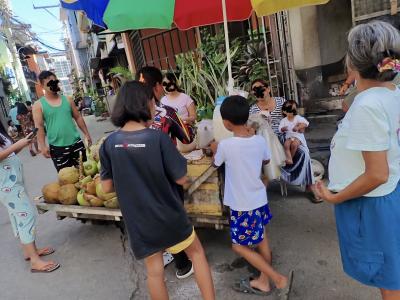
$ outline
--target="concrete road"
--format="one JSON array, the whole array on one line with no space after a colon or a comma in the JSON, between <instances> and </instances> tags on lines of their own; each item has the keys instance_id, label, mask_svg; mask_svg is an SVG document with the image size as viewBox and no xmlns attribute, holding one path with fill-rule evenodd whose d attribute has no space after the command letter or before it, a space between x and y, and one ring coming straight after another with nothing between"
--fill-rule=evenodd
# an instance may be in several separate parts
<instances>
[{"instance_id":1,"label":"concrete road","mask_svg":"<svg viewBox=\"0 0 400 300\"><path fill-rule=\"evenodd\" d=\"M50 245L55 247L58 251L50 257L62 263L62 269L51 274L30 274L29 265L23 260L18 242L14 239L6 210L1 207L0 212L0 282L0 300L39 300L46 299L69 300L106 300L147 299L144 281L143 263L132 260L127 244L118 228L111 226L84 224L72 219L57 220L53 213L40 214L38 228L38 245L43 246ZM274 217L269 228L269 236L273 251L273 263L278 270L284 273L294 270L294 281L290 299L325 300L367 300L378 299L379 295L376 290L362 286L342 273L332 210L332 206L325 204L311 204L298 189L289 190L289 198L283 199L277 192L277 187L271 187L270 203ZM252 270L230 250L229 231L198 230L212 268L218 299L261 299L260 297L237 294L230 289L234 280L247 275ZM26 150L19 155L23 161L26 186L29 194L32 198L40 194L41 187L46 183L56 180L56 173L50 160L39 157L32 158ZM172 299L201 299L193 278L178 281L174 276L174 269L172 265L167 267L167 283ZM114 127L108 122L97 122L90 116L87 121L93 136L96 140ZM275 294L269 299L279 299Z\"/></svg>"}]
</instances>

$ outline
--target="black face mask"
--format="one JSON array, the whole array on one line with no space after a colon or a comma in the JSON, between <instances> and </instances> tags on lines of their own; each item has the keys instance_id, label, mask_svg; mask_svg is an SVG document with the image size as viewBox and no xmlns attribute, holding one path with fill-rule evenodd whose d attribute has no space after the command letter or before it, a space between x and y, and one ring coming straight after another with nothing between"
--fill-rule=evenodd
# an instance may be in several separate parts
<instances>
[{"instance_id":1,"label":"black face mask","mask_svg":"<svg viewBox=\"0 0 400 300\"><path fill-rule=\"evenodd\" d=\"M47 85L50 89L52 92L57 93L61 90L60 89L58 85L59 85L59 80L50 80L47 84Z\"/></svg>"},{"instance_id":2,"label":"black face mask","mask_svg":"<svg viewBox=\"0 0 400 300\"><path fill-rule=\"evenodd\" d=\"M170 82L168 82L164 81L163 84L163 86L167 92L173 92L177 90L177 89L174 83Z\"/></svg>"},{"instance_id":3,"label":"black face mask","mask_svg":"<svg viewBox=\"0 0 400 300\"><path fill-rule=\"evenodd\" d=\"M295 109L297 108L287 107L283 109L284 112L296 114L297 113L297 109Z\"/></svg>"},{"instance_id":4,"label":"black face mask","mask_svg":"<svg viewBox=\"0 0 400 300\"><path fill-rule=\"evenodd\" d=\"M257 86L252 89L253 93L256 98L264 98L264 93L266 89L264 86Z\"/></svg>"}]
</instances>

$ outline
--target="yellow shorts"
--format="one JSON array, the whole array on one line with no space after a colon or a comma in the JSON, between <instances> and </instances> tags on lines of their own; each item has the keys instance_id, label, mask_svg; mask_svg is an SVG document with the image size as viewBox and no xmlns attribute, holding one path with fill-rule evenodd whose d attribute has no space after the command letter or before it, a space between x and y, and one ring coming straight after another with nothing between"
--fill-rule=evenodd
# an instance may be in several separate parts
<instances>
[{"instance_id":1,"label":"yellow shorts","mask_svg":"<svg viewBox=\"0 0 400 300\"><path fill-rule=\"evenodd\" d=\"M194 241L196 237L196 234L194 228L191 234L188 238L181 242L165 250L173 254L177 254L181 252L190 246Z\"/></svg>"}]
</instances>

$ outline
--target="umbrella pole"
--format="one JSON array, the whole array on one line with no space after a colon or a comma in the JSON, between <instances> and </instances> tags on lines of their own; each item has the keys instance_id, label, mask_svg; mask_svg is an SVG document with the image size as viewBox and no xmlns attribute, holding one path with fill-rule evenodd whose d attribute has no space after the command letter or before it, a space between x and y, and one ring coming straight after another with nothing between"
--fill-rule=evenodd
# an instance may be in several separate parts
<instances>
[{"instance_id":1,"label":"umbrella pole","mask_svg":"<svg viewBox=\"0 0 400 300\"><path fill-rule=\"evenodd\" d=\"M265 25L264 16L261 17L262 21L263 39L264 40L265 52L266 57L269 81L270 84L271 96L275 96L273 94L273 90L271 74L270 64L268 48L267 38L266 29Z\"/></svg>"},{"instance_id":2,"label":"umbrella pole","mask_svg":"<svg viewBox=\"0 0 400 300\"><path fill-rule=\"evenodd\" d=\"M228 24L227 20L226 1L222 0L223 17L224 21L224 28L225 42L227 59L228 67L228 91L229 95L233 94L234 82L232 72L232 68L231 57L229 39Z\"/></svg>"}]
</instances>

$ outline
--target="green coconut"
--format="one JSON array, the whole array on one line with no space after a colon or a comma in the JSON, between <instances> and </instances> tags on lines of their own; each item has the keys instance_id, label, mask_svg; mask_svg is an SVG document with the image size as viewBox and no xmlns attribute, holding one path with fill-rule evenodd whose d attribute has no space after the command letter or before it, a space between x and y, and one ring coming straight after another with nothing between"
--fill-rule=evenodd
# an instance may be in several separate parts
<instances>
[{"instance_id":1,"label":"green coconut","mask_svg":"<svg viewBox=\"0 0 400 300\"><path fill-rule=\"evenodd\" d=\"M85 175L88 176L94 176L98 171L97 167L97 163L96 161L92 159L88 159L87 161L83 163L83 167Z\"/></svg>"},{"instance_id":2,"label":"green coconut","mask_svg":"<svg viewBox=\"0 0 400 300\"><path fill-rule=\"evenodd\" d=\"M104 206L108 208L115 209L119 208L119 204L118 199L119 198L115 197L111 199L110 200L104 201Z\"/></svg>"},{"instance_id":3,"label":"green coconut","mask_svg":"<svg viewBox=\"0 0 400 300\"><path fill-rule=\"evenodd\" d=\"M90 147L90 152L93 159L97 162L99 161L99 154L100 146L102 145L98 144L95 144Z\"/></svg>"},{"instance_id":4,"label":"green coconut","mask_svg":"<svg viewBox=\"0 0 400 300\"><path fill-rule=\"evenodd\" d=\"M87 175L89 176L87 176L80 181L82 185L83 184L86 184L92 181L93 180L91 176Z\"/></svg>"},{"instance_id":5,"label":"green coconut","mask_svg":"<svg viewBox=\"0 0 400 300\"><path fill-rule=\"evenodd\" d=\"M97 183L99 184L96 184L96 194L101 200L106 201L111 199L117 196L115 192L111 193L106 193L103 191L101 183Z\"/></svg>"},{"instance_id":6,"label":"green coconut","mask_svg":"<svg viewBox=\"0 0 400 300\"><path fill-rule=\"evenodd\" d=\"M79 205L84 206L90 206L90 202L86 201L85 197L84 196L84 190L80 190L77 195L77 200Z\"/></svg>"}]
</instances>

